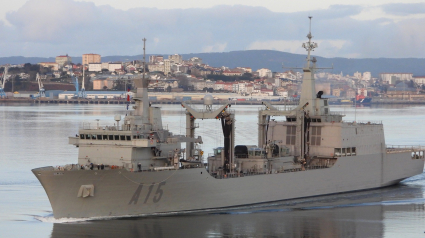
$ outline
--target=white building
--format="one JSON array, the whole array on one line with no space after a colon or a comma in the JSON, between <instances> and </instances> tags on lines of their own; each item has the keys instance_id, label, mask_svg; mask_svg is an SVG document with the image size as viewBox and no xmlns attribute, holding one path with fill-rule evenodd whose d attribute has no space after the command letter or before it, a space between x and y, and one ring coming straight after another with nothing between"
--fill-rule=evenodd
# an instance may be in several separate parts
<instances>
[{"instance_id":1,"label":"white building","mask_svg":"<svg viewBox=\"0 0 425 238\"><path fill-rule=\"evenodd\" d=\"M160 63L152 64L148 64L148 68L149 72L156 72L154 71L164 72L164 63L162 62Z\"/></svg>"},{"instance_id":2,"label":"white building","mask_svg":"<svg viewBox=\"0 0 425 238\"><path fill-rule=\"evenodd\" d=\"M362 73L358 72L354 73L354 78L359 79L359 80L362 79Z\"/></svg>"},{"instance_id":3,"label":"white building","mask_svg":"<svg viewBox=\"0 0 425 238\"><path fill-rule=\"evenodd\" d=\"M413 76L413 80L416 84L420 85L424 85L425 83L425 76L415 76L414 78Z\"/></svg>"},{"instance_id":4,"label":"white building","mask_svg":"<svg viewBox=\"0 0 425 238\"><path fill-rule=\"evenodd\" d=\"M235 92L239 92L239 84L238 83L234 83L232 86L232 91Z\"/></svg>"},{"instance_id":5,"label":"white building","mask_svg":"<svg viewBox=\"0 0 425 238\"><path fill-rule=\"evenodd\" d=\"M363 78L361 79L368 81L370 81L372 79L371 74L371 72L364 72L363 74Z\"/></svg>"},{"instance_id":6,"label":"white building","mask_svg":"<svg viewBox=\"0 0 425 238\"><path fill-rule=\"evenodd\" d=\"M162 62L164 62L164 71L163 71L165 75L169 75L167 74L171 73L171 61L168 59L166 59Z\"/></svg>"},{"instance_id":7,"label":"white building","mask_svg":"<svg viewBox=\"0 0 425 238\"><path fill-rule=\"evenodd\" d=\"M281 79L277 77L276 79L275 77L275 87L280 87L281 85Z\"/></svg>"},{"instance_id":8,"label":"white building","mask_svg":"<svg viewBox=\"0 0 425 238\"><path fill-rule=\"evenodd\" d=\"M257 73L258 71L259 77L265 77L270 78L272 77L272 73L270 69L262 68L256 71Z\"/></svg>"},{"instance_id":9,"label":"white building","mask_svg":"<svg viewBox=\"0 0 425 238\"><path fill-rule=\"evenodd\" d=\"M409 81L413 79L413 74L411 73L381 73L380 75L380 79L384 82L388 84L392 84L394 85L398 80L403 81Z\"/></svg>"},{"instance_id":10,"label":"white building","mask_svg":"<svg viewBox=\"0 0 425 238\"><path fill-rule=\"evenodd\" d=\"M109 63L108 70L111 72L121 69L122 69L122 64L120 63Z\"/></svg>"},{"instance_id":11,"label":"white building","mask_svg":"<svg viewBox=\"0 0 425 238\"><path fill-rule=\"evenodd\" d=\"M93 72L101 72L102 70L102 64L100 63L89 63L88 71Z\"/></svg>"},{"instance_id":12,"label":"white building","mask_svg":"<svg viewBox=\"0 0 425 238\"><path fill-rule=\"evenodd\" d=\"M246 83L238 83L238 92L241 93L246 93L247 89L246 91Z\"/></svg>"},{"instance_id":13,"label":"white building","mask_svg":"<svg viewBox=\"0 0 425 238\"><path fill-rule=\"evenodd\" d=\"M134 94L133 92L121 91L87 91L86 94L88 99L123 99L127 98L127 93L131 98L135 95ZM66 91L58 94L58 99L69 99L73 98L76 92L74 91Z\"/></svg>"},{"instance_id":14,"label":"white building","mask_svg":"<svg viewBox=\"0 0 425 238\"><path fill-rule=\"evenodd\" d=\"M202 63L202 59L198 57L192 57L189 61L194 64L196 64L201 65Z\"/></svg>"},{"instance_id":15,"label":"white building","mask_svg":"<svg viewBox=\"0 0 425 238\"><path fill-rule=\"evenodd\" d=\"M106 69L109 70L109 63L101 63L101 67L102 69Z\"/></svg>"},{"instance_id":16,"label":"white building","mask_svg":"<svg viewBox=\"0 0 425 238\"><path fill-rule=\"evenodd\" d=\"M182 62L182 56L177 54L173 54L175 55L169 55L168 58L170 61L174 62L174 64L181 64Z\"/></svg>"}]
</instances>

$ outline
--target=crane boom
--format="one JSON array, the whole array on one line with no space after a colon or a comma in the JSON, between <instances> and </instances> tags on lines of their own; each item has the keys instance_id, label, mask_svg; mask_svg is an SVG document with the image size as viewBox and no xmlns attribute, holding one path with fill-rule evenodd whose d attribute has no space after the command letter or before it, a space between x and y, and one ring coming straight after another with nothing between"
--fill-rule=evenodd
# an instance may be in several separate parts
<instances>
[{"instance_id":1,"label":"crane boom","mask_svg":"<svg viewBox=\"0 0 425 238\"><path fill-rule=\"evenodd\" d=\"M70 68L69 72L76 90L74 96L74 97L79 98L80 96L79 90L79 86L78 79L72 71Z\"/></svg>"},{"instance_id":2,"label":"crane boom","mask_svg":"<svg viewBox=\"0 0 425 238\"><path fill-rule=\"evenodd\" d=\"M39 93L38 97L45 97L45 91L44 86L41 80L41 78L39 74L40 73L37 73L36 78L36 79L38 83L39 89Z\"/></svg>"},{"instance_id":3,"label":"crane boom","mask_svg":"<svg viewBox=\"0 0 425 238\"><path fill-rule=\"evenodd\" d=\"M87 98L87 95L85 89L85 67L83 64L83 74L82 85L80 95L81 98Z\"/></svg>"}]
</instances>

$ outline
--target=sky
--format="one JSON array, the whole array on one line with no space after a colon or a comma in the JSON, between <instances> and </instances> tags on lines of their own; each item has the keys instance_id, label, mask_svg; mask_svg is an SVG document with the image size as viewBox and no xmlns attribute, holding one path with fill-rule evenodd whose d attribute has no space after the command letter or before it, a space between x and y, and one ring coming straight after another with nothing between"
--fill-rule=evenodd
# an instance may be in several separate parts
<instances>
[{"instance_id":1,"label":"sky","mask_svg":"<svg viewBox=\"0 0 425 238\"><path fill-rule=\"evenodd\" d=\"M120 55L138 55L143 53L143 37L147 38L147 54L174 54L235 51L240 50L263 49L277 50L292 53L302 54L306 52L301 46L307 39L309 28L308 16L313 16L312 25L313 40L320 45L313 54L326 57L365 58L425 58L425 1L375 0L340 1L334 0L305 0L301 1L285 0L213 0L200 1L196 0L161 0L157 1L135 0L118 1L112 0L0 0L5 2L0 9L0 56L52 57L64 54L76 56L86 53L96 53L103 56Z\"/></svg>"}]
</instances>

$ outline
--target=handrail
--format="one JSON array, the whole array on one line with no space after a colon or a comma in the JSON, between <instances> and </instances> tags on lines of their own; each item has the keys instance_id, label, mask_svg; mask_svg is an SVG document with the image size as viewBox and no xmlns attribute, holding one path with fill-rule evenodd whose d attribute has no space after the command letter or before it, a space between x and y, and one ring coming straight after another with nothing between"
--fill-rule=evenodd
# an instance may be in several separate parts
<instances>
[{"instance_id":1,"label":"handrail","mask_svg":"<svg viewBox=\"0 0 425 238\"><path fill-rule=\"evenodd\" d=\"M401 152L416 151L425 151L425 146L415 145L386 145L386 149L387 153Z\"/></svg>"},{"instance_id":2,"label":"handrail","mask_svg":"<svg viewBox=\"0 0 425 238\"><path fill-rule=\"evenodd\" d=\"M352 125L356 125L354 124L361 125L381 125L383 124L382 121L343 121L343 123L346 123Z\"/></svg>"}]
</instances>

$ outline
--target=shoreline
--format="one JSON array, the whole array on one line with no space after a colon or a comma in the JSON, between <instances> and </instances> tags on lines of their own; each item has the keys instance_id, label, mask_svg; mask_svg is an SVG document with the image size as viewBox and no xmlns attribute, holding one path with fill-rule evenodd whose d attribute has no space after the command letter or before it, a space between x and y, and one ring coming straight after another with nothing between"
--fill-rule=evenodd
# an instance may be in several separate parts
<instances>
[{"instance_id":1,"label":"shoreline","mask_svg":"<svg viewBox=\"0 0 425 238\"><path fill-rule=\"evenodd\" d=\"M127 104L127 101L124 99L26 99L28 98L20 99L15 98L13 99L4 99L0 98L0 103L35 103L58 104ZM356 104L359 105L364 105L395 104L418 105L425 104L425 100L405 100L383 99L373 99L372 102L365 104ZM214 104L218 104L229 103L235 105L262 105L262 101L238 101L214 100ZM150 100L150 104L180 104L184 101L178 100ZM298 101L267 101L273 105L298 105ZM336 103L330 102L329 105L355 105L350 103ZM193 104L203 104L203 100L189 100ZM131 100L130 104L135 104L135 102Z\"/></svg>"}]
</instances>

